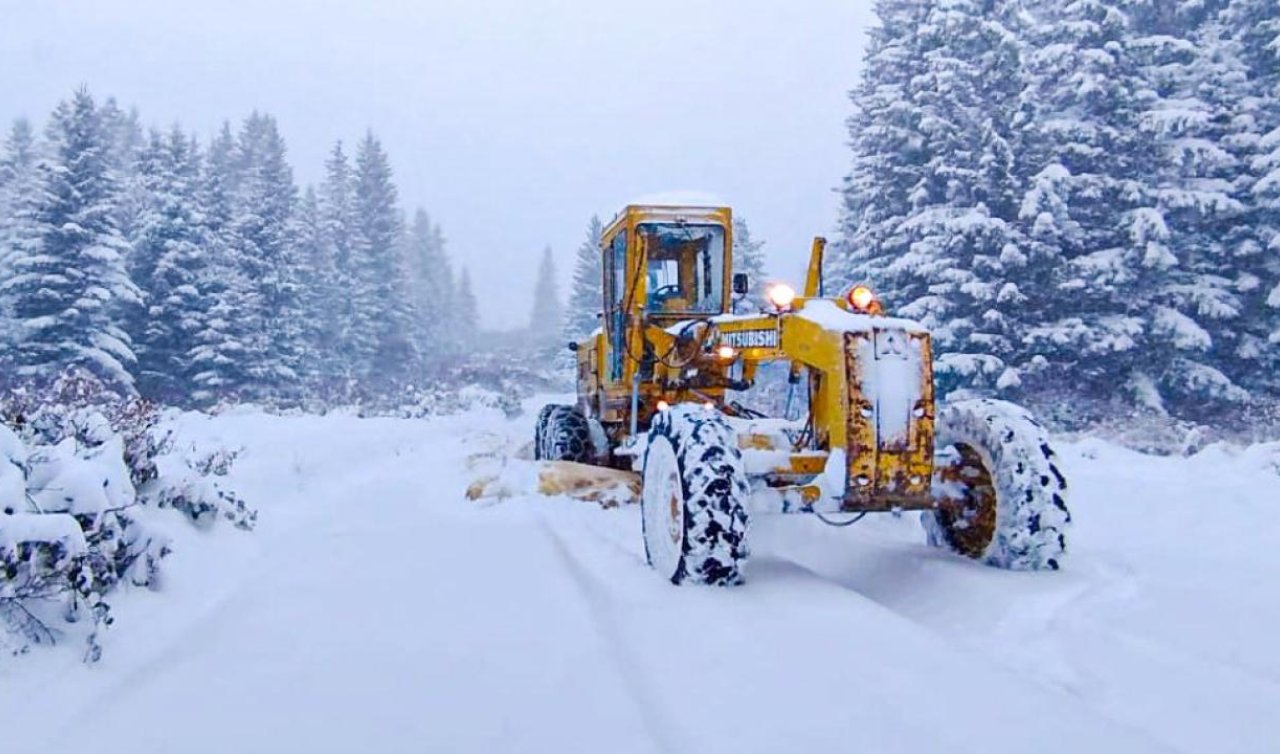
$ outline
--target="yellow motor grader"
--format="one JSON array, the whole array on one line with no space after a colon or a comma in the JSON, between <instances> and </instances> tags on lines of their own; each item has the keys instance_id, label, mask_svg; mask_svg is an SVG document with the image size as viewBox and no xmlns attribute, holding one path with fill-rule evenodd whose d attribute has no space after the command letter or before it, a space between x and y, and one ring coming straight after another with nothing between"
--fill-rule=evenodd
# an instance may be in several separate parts
<instances>
[{"instance_id":1,"label":"yellow motor grader","mask_svg":"<svg viewBox=\"0 0 1280 754\"><path fill-rule=\"evenodd\" d=\"M999 567L1030 570L1058 568L1063 559L1067 524L1066 485L1043 429L1021 407L986 398L941 405L935 402L930 335L918 322L887 316L870 286L858 285L833 297L824 297L824 239L815 239L802 293L781 282L770 285L756 313L739 314L751 281L732 271L732 211L724 207L628 205L610 223L602 235L603 303L600 328L583 342L568 344L577 354L577 405L547 405L539 415L534 445L535 458L634 469L640 476L644 543L650 564L673 583L735 584L743 580L749 517L769 513L809 513L835 524L834 517L920 510L929 543ZM787 381L787 407L775 417L742 404L770 361Z\"/></svg>"}]
</instances>

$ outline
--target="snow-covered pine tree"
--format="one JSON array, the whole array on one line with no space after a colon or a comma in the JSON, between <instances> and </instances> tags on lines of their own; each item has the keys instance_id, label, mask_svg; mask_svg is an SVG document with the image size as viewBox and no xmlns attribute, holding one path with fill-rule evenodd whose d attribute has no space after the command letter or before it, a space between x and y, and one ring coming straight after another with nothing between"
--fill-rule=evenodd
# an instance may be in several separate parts
<instances>
[{"instance_id":1,"label":"snow-covered pine tree","mask_svg":"<svg viewBox=\"0 0 1280 754\"><path fill-rule=\"evenodd\" d=\"M146 397L171 405L185 405L194 391L195 377L205 365L193 363L193 354L198 353L211 302L203 288L207 249L206 234L200 202L200 156L197 145L176 125L167 135L152 131L137 163L137 182L144 200L138 211L129 268L132 280L143 290L144 306L138 309L131 332L138 362L136 371L139 391Z\"/></svg>"},{"instance_id":2,"label":"snow-covered pine tree","mask_svg":"<svg viewBox=\"0 0 1280 754\"><path fill-rule=\"evenodd\" d=\"M244 314L259 311L258 295L247 278L235 236L236 194L241 181L236 156L236 141L229 124L224 122L208 148L198 197L203 216L205 259L199 286L205 292L209 307L192 356L193 403L204 404L247 397L250 380L247 363L252 323Z\"/></svg>"},{"instance_id":3,"label":"snow-covered pine tree","mask_svg":"<svg viewBox=\"0 0 1280 754\"><path fill-rule=\"evenodd\" d=\"M296 214L293 234L299 266L297 273L301 305L305 313L303 319L306 350L315 356L304 361L299 368L299 375L308 396L334 398L332 376L336 370L333 346L338 333L337 315L334 306L337 271L325 233L324 223L317 192L309 185L304 192Z\"/></svg>"},{"instance_id":4,"label":"snow-covered pine tree","mask_svg":"<svg viewBox=\"0 0 1280 754\"><path fill-rule=\"evenodd\" d=\"M369 330L357 317L354 242L356 223L354 212L354 180L349 160L340 141L333 147L325 163L325 176L321 184L318 196L324 241L333 266L332 297L328 304L332 315L333 338L321 357L329 386L327 392L349 400L350 383L367 358L362 359L356 333Z\"/></svg>"},{"instance_id":5,"label":"snow-covered pine tree","mask_svg":"<svg viewBox=\"0 0 1280 754\"><path fill-rule=\"evenodd\" d=\"M363 366L362 377L370 390L384 391L416 381L421 371L421 355L418 350L417 320L410 294L409 274L402 237L402 218L398 205L398 196L388 158L379 140L369 131L357 149L354 188L354 261L353 270L356 310L353 332L358 363Z\"/></svg>"},{"instance_id":6,"label":"snow-covered pine tree","mask_svg":"<svg viewBox=\"0 0 1280 754\"><path fill-rule=\"evenodd\" d=\"M454 308L453 271L444 247L445 242L440 227L433 224L426 211L420 208L415 213L408 231L408 253L413 281L413 294L420 323L419 330L422 340L420 345L426 366L436 368L442 366L456 350L453 331L456 314Z\"/></svg>"},{"instance_id":7,"label":"snow-covered pine tree","mask_svg":"<svg viewBox=\"0 0 1280 754\"><path fill-rule=\"evenodd\" d=\"M753 238L745 218L735 216L733 223L732 269L734 274L743 273L747 274L749 282L749 291L742 299L735 298L734 308L736 312L747 313L759 311L764 302L764 289L767 282L767 274L763 250L764 242ZM600 286L599 263L599 253L597 250L597 281L596 286L598 292Z\"/></svg>"},{"instance_id":8,"label":"snow-covered pine tree","mask_svg":"<svg viewBox=\"0 0 1280 754\"><path fill-rule=\"evenodd\" d=\"M827 269L833 289L861 281L870 282L893 308L915 299L919 294L907 289L887 273L888 264L909 252L909 241L899 228L912 211L911 192L920 181L927 154L920 132L921 114L911 100L911 81L923 72L917 33L928 8L922 0L878 0L876 7L877 22L868 32L867 48L859 82L850 95L854 111L847 122L853 154L852 167L843 184L839 240L832 247Z\"/></svg>"},{"instance_id":9,"label":"snow-covered pine tree","mask_svg":"<svg viewBox=\"0 0 1280 754\"><path fill-rule=\"evenodd\" d=\"M530 343L536 349L550 353L557 353L563 320L563 308L560 300L556 266L551 248L547 246L544 250L539 263L534 290L534 295L529 325Z\"/></svg>"},{"instance_id":10,"label":"snow-covered pine tree","mask_svg":"<svg viewBox=\"0 0 1280 754\"><path fill-rule=\"evenodd\" d=\"M237 163L235 138L229 122L224 121L209 145L203 181L203 190L208 228L218 236L229 237L235 213L235 194L240 182L241 175Z\"/></svg>"},{"instance_id":11,"label":"snow-covered pine tree","mask_svg":"<svg viewBox=\"0 0 1280 754\"><path fill-rule=\"evenodd\" d=\"M576 253L572 280L563 322L562 337L566 342L581 342L600 325L603 304L602 289L603 282L601 240L603 226L599 217L593 215L589 221L585 238Z\"/></svg>"},{"instance_id":12,"label":"snow-covered pine tree","mask_svg":"<svg viewBox=\"0 0 1280 754\"><path fill-rule=\"evenodd\" d=\"M236 193L231 243L238 249L238 259L255 295L245 300L246 310L241 313L248 327L244 365L250 378L249 394L259 398L296 399L300 365L308 356L305 351L303 312L297 280L298 265L292 232L298 192L286 156L286 146L273 117L255 112L247 119L239 135L235 157L239 178Z\"/></svg>"},{"instance_id":13,"label":"snow-covered pine tree","mask_svg":"<svg viewBox=\"0 0 1280 754\"><path fill-rule=\"evenodd\" d=\"M24 118L18 118L12 125L0 149L0 201L7 207L12 207L15 199L21 195L24 181L34 174L37 157L34 131L29 121ZM8 215L0 216L0 223L7 221Z\"/></svg>"},{"instance_id":14,"label":"snow-covered pine tree","mask_svg":"<svg viewBox=\"0 0 1280 754\"><path fill-rule=\"evenodd\" d=\"M947 0L943 2L882 2L876 6L881 19L871 41L861 86L854 92L855 114L849 125L855 153L854 167L846 182L842 241L834 251L835 283L869 282L897 312L920 319L933 330L939 354L937 366L944 388L964 386L1015 387L1018 378L1004 364L1017 346L1015 323L1005 310L1018 304L1018 284L1004 279L1004 263L1020 261L1012 121L1022 84L1021 49L1011 25L1018 19L1011 3Z\"/></svg>"},{"instance_id":15,"label":"snow-covered pine tree","mask_svg":"<svg viewBox=\"0 0 1280 754\"><path fill-rule=\"evenodd\" d=\"M908 254L890 263L889 272L913 282L920 295L899 311L921 319L932 327L939 352L936 370L944 387L1016 388L1018 374L1007 366L1016 356L1020 293L1017 280L1024 242L1016 226L1019 191L1014 166L1015 133L1011 130L1018 97L1024 85L1017 8L1013 3L952 0L932 4L918 33L924 71L911 82L912 97L921 112L920 133L928 155L921 180L910 194L914 212L901 228L912 241Z\"/></svg>"},{"instance_id":16,"label":"snow-covered pine tree","mask_svg":"<svg viewBox=\"0 0 1280 754\"><path fill-rule=\"evenodd\" d=\"M5 280L12 274L11 257L18 249L29 249L35 241L37 227L34 221L34 214L38 196L36 182L37 149L33 129L27 119L18 119L13 125L0 150L0 281ZM0 370L12 357L17 333L7 297L0 295Z\"/></svg>"},{"instance_id":17,"label":"snow-covered pine tree","mask_svg":"<svg viewBox=\"0 0 1280 754\"><path fill-rule=\"evenodd\" d=\"M1222 15L1224 34L1234 45L1248 77L1236 116L1241 128L1240 142L1246 163L1238 187L1247 211L1239 227L1247 230L1247 236L1237 247L1244 312L1240 352L1244 358L1242 382L1274 400L1280 395L1280 19L1273 0L1231 0Z\"/></svg>"},{"instance_id":18,"label":"snow-covered pine tree","mask_svg":"<svg viewBox=\"0 0 1280 754\"><path fill-rule=\"evenodd\" d=\"M1249 395L1229 375L1239 356L1251 348L1241 341L1241 303L1237 253L1245 239L1239 229L1244 209L1235 187L1241 169L1238 109L1247 77L1237 51L1224 34L1211 1L1135 5L1129 9L1131 29L1130 47L1149 92L1139 125L1155 147L1153 169L1145 178L1153 190L1154 205L1168 232L1169 264L1150 277L1151 325L1147 349L1166 357L1153 360L1164 371L1152 374L1168 408L1182 416L1217 413L1226 403L1243 403Z\"/></svg>"},{"instance_id":19,"label":"snow-covered pine tree","mask_svg":"<svg viewBox=\"0 0 1280 754\"><path fill-rule=\"evenodd\" d=\"M1160 410L1163 402L1157 381L1176 354L1149 347L1159 314L1154 300L1162 280L1179 261L1168 246L1168 228L1149 182L1156 173L1154 142L1139 126L1153 99L1133 52L1129 17L1119 0L1031 0L1027 3L1034 22L1027 59L1028 86L1023 98L1024 133L1019 160L1028 185L1021 212L1034 248L1059 254L1050 285L1021 290L1028 298L1024 306L1038 315L1023 337L1032 357L1018 366L1038 390L1064 387L1079 395L1106 398L1116 395L1118 386L1142 403Z\"/></svg>"},{"instance_id":20,"label":"snow-covered pine tree","mask_svg":"<svg viewBox=\"0 0 1280 754\"><path fill-rule=\"evenodd\" d=\"M131 108L127 111L123 110L113 97L108 97L100 108L103 127L107 137L107 160L120 187L117 224L125 238L133 238L138 217L146 200L145 191L137 182L137 164L147 141L137 108Z\"/></svg>"},{"instance_id":21,"label":"snow-covered pine tree","mask_svg":"<svg viewBox=\"0 0 1280 754\"><path fill-rule=\"evenodd\" d=\"M88 91L82 88L56 108L47 127L48 156L37 164L37 196L33 218L38 227L31 243L16 249L11 259L12 274L0 284L0 294L7 299L19 330L15 357L18 375L50 382L70 366L83 366L116 390L133 391L132 365L135 359L122 324L123 308L139 303L138 292L126 273L124 256L129 246L117 227L119 188L107 159L108 141L97 106Z\"/></svg>"},{"instance_id":22,"label":"snow-covered pine tree","mask_svg":"<svg viewBox=\"0 0 1280 754\"><path fill-rule=\"evenodd\" d=\"M477 301L473 291L469 270L464 266L461 271L456 292L454 296L455 303L455 337L461 349L465 351L472 349L476 344L479 327L479 318Z\"/></svg>"}]
</instances>

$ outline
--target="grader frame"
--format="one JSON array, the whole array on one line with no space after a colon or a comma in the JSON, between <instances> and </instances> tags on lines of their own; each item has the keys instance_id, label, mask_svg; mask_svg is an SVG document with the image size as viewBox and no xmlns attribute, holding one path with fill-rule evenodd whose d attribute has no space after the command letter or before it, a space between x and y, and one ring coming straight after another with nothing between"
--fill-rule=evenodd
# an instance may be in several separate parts
<instances>
[{"instance_id":1,"label":"grader frame","mask_svg":"<svg viewBox=\"0 0 1280 754\"><path fill-rule=\"evenodd\" d=\"M934 402L930 337L917 323L880 315L878 302L854 295L824 298L822 274L825 240L815 238L802 296L784 288L771 292L769 304L756 314L733 314L734 298L745 291L744 281L731 271L733 217L730 208L629 205L605 228L602 238L604 304L601 327L584 342L570 345L577 353L578 406L607 440L609 465L629 465L641 453L644 435L659 412L679 403L699 403L730 418L750 478L755 505L785 512L861 512L933 508ZM751 391L765 362L787 361L789 380L807 395L807 417L793 421L764 418L726 399L729 392Z\"/></svg>"}]
</instances>

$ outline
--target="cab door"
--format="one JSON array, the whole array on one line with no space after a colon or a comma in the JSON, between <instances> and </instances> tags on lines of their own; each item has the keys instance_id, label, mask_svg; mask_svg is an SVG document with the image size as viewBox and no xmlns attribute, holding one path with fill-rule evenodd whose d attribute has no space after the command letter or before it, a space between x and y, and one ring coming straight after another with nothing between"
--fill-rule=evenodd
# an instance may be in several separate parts
<instances>
[{"instance_id":1,"label":"cab door","mask_svg":"<svg viewBox=\"0 0 1280 754\"><path fill-rule=\"evenodd\" d=\"M605 382L615 384L623 380L625 349L624 335L626 322L626 304L627 234L624 227L609 241L604 249L604 324L606 336Z\"/></svg>"}]
</instances>

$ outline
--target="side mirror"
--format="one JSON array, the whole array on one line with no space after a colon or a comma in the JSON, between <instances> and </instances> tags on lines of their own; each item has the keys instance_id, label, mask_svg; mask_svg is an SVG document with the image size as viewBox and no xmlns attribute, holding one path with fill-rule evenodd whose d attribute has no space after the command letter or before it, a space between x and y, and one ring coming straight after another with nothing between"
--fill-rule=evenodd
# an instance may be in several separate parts
<instances>
[{"instance_id":1,"label":"side mirror","mask_svg":"<svg viewBox=\"0 0 1280 754\"><path fill-rule=\"evenodd\" d=\"M572 352L577 352L579 349L579 344L576 342L569 342L567 345L568 350Z\"/></svg>"},{"instance_id":2,"label":"side mirror","mask_svg":"<svg viewBox=\"0 0 1280 754\"><path fill-rule=\"evenodd\" d=\"M746 295L749 290L749 279L747 273L735 273L732 278L732 290L735 295L742 296Z\"/></svg>"}]
</instances>

